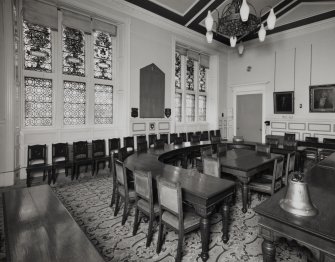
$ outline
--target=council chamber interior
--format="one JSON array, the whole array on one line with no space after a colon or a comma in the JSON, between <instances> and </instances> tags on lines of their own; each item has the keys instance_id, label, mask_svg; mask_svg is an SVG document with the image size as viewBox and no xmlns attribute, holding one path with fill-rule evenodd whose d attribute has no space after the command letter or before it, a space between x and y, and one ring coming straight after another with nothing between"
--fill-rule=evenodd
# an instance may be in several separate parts
<instances>
[{"instance_id":1,"label":"council chamber interior","mask_svg":"<svg viewBox=\"0 0 335 262\"><path fill-rule=\"evenodd\" d=\"M292 0L182 0L1 0L0 5L0 178L0 261L266 261L313 261L324 262L335 261L335 230L334 226L335 184L335 1Z\"/></svg>"}]
</instances>

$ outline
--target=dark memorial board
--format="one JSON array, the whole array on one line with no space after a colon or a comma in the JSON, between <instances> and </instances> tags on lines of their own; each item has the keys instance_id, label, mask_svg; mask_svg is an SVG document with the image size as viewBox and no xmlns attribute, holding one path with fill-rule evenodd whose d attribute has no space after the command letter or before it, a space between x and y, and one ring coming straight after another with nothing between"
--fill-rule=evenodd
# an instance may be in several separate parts
<instances>
[{"instance_id":1,"label":"dark memorial board","mask_svg":"<svg viewBox=\"0 0 335 262\"><path fill-rule=\"evenodd\" d=\"M151 64L141 69L140 70L140 118L164 118L165 98L165 75L155 64Z\"/></svg>"}]
</instances>

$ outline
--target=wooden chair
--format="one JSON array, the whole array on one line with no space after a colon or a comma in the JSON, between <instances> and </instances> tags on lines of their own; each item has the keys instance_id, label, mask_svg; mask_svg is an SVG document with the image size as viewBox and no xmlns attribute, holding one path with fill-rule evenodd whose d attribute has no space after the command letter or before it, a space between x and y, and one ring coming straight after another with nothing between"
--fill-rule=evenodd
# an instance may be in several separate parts
<instances>
[{"instance_id":1,"label":"wooden chair","mask_svg":"<svg viewBox=\"0 0 335 262\"><path fill-rule=\"evenodd\" d=\"M181 261L182 257L182 250L184 235L185 234L199 228L200 222L199 217L195 215L192 211L187 209L183 206L182 197L182 191L180 183L173 183L169 182L162 178L158 179L158 188L159 210L159 229L157 245L157 253L160 253L163 242L164 225L170 228L178 233L178 242L177 253L175 259L177 262Z\"/></svg>"},{"instance_id":2,"label":"wooden chair","mask_svg":"<svg viewBox=\"0 0 335 262\"><path fill-rule=\"evenodd\" d=\"M72 179L73 181L75 175L77 180L80 174L80 169L81 165L86 167L86 171L84 172L87 172L88 166L91 166L92 170L92 175L94 174L93 171L93 162L92 158L89 158L88 153L88 145L87 141L79 141L73 143L73 167Z\"/></svg>"},{"instance_id":3,"label":"wooden chair","mask_svg":"<svg viewBox=\"0 0 335 262\"><path fill-rule=\"evenodd\" d=\"M114 157L118 158L118 152L121 146L120 145L120 138L111 138L113 139L109 139L108 142L109 146L108 151L109 149L109 153L110 157L112 152L115 154Z\"/></svg>"},{"instance_id":4,"label":"wooden chair","mask_svg":"<svg viewBox=\"0 0 335 262\"><path fill-rule=\"evenodd\" d=\"M168 134L160 134L160 139L163 140L167 145L168 143Z\"/></svg>"},{"instance_id":5,"label":"wooden chair","mask_svg":"<svg viewBox=\"0 0 335 262\"><path fill-rule=\"evenodd\" d=\"M27 163L26 173L27 175L27 179L26 181L27 187L31 187L31 179L32 181L31 174L33 172L38 172L43 171L43 181L45 181L47 175L48 177L48 184L50 184L52 179L51 168L51 167L47 162L47 148L46 144L42 145L36 145L28 146Z\"/></svg>"},{"instance_id":6,"label":"wooden chair","mask_svg":"<svg viewBox=\"0 0 335 262\"><path fill-rule=\"evenodd\" d=\"M100 165L102 162L103 166L103 170L106 166L106 162L110 163L110 156L107 156L106 153L106 143L104 139L99 139L101 140L93 140L92 143L92 150L93 168L93 175L96 170L96 174L98 174Z\"/></svg>"},{"instance_id":7,"label":"wooden chair","mask_svg":"<svg viewBox=\"0 0 335 262\"><path fill-rule=\"evenodd\" d=\"M263 176L253 178L249 183L249 190L248 194L249 204L250 206L251 196L251 191L254 191L268 194L272 195L276 192L281 188L282 184L283 166L284 162L283 158L279 158L274 161L273 171L271 176L268 175L270 174L261 175ZM260 195L258 195L259 197L260 199Z\"/></svg>"},{"instance_id":8,"label":"wooden chair","mask_svg":"<svg viewBox=\"0 0 335 262\"><path fill-rule=\"evenodd\" d=\"M209 135L208 131L203 131L201 134L201 139L200 137L201 141L208 141L209 139Z\"/></svg>"},{"instance_id":9,"label":"wooden chair","mask_svg":"<svg viewBox=\"0 0 335 262\"><path fill-rule=\"evenodd\" d=\"M257 143L255 149L256 152L261 153L270 154L271 148L272 147L268 144L263 144Z\"/></svg>"},{"instance_id":10,"label":"wooden chair","mask_svg":"<svg viewBox=\"0 0 335 262\"><path fill-rule=\"evenodd\" d=\"M272 147L278 147L279 143L279 139L275 138L268 138L267 136L266 140L266 144L270 145Z\"/></svg>"},{"instance_id":11,"label":"wooden chair","mask_svg":"<svg viewBox=\"0 0 335 262\"><path fill-rule=\"evenodd\" d=\"M208 157L208 156L203 158L203 172L204 174L213 176L221 178L221 166L218 158Z\"/></svg>"},{"instance_id":12,"label":"wooden chair","mask_svg":"<svg viewBox=\"0 0 335 262\"><path fill-rule=\"evenodd\" d=\"M183 137L177 137L175 140L174 144L176 145L180 145L184 142Z\"/></svg>"},{"instance_id":13,"label":"wooden chair","mask_svg":"<svg viewBox=\"0 0 335 262\"><path fill-rule=\"evenodd\" d=\"M141 142L137 144L137 151L138 153L145 152L147 151L148 147L147 141L143 141L145 142Z\"/></svg>"},{"instance_id":14,"label":"wooden chair","mask_svg":"<svg viewBox=\"0 0 335 262\"><path fill-rule=\"evenodd\" d=\"M215 135L220 137L221 139L221 132L219 128L217 131L216 129Z\"/></svg>"},{"instance_id":15,"label":"wooden chair","mask_svg":"<svg viewBox=\"0 0 335 262\"><path fill-rule=\"evenodd\" d=\"M157 149L163 149L165 145L165 141L161 139L157 139L154 144L154 148Z\"/></svg>"},{"instance_id":16,"label":"wooden chair","mask_svg":"<svg viewBox=\"0 0 335 262\"><path fill-rule=\"evenodd\" d=\"M202 172L203 170L203 159L210 156L211 157L213 153L212 146L208 145L210 146L201 147L200 150L200 157L196 157L196 167L199 172Z\"/></svg>"},{"instance_id":17,"label":"wooden chair","mask_svg":"<svg viewBox=\"0 0 335 262\"><path fill-rule=\"evenodd\" d=\"M187 141L190 142L191 141L191 137L192 137L194 133L192 132L187 132Z\"/></svg>"},{"instance_id":18,"label":"wooden chair","mask_svg":"<svg viewBox=\"0 0 335 262\"><path fill-rule=\"evenodd\" d=\"M187 142L187 138L186 133L179 133L179 137L182 137L183 141L183 142Z\"/></svg>"},{"instance_id":19,"label":"wooden chair","mask_svg":"<svg viewBox=\"0 0 335 262\"><path fill-rule=\"evenodd\" d=\"M322 160L326 158L330 155L335 152L335 150L329 149L322 149L321 151L320 149L319 156L320 160ZM335 144L335 139L325 138L323 140L324 145L325 144Z\"/></svg>"},{"instance_id":20,"label":"wooden chair","mask_svg":"<svg viewBox=\"0 0 335 262\"><path fill-rule=\"evenodd\" d=\"M217 144L216 145L217 149L216 151L218 159L221 155L222 156L226 155L228 148L227 144L225 143L219 143Z\"/></svg>"},{"instance_id":21,"label":"wooden chair","mask_svg":"<svg viewBox=\"0 0 335 262\"><path fill-rule=\"evenodd\" d=\"M307 147L304 151L304 155L306 159L309 159L316 163L318 162L319 158L319 153L317 148L315 147ZM305 141L308 142L314 143L318 143L318 137L305 137Z\"/></svg>"},{"instance_id":22,"label":"wooden chair","mask_svg":"<svg viewBox=\"0 0 335 262\"><path fill-rule=\"evenodd\" d=\"M149 136L149 147L153 147L155 142L157 139L157 134L149 134L148 138Z\"/></svg>"},{"instance_id":23,"label":"wooden chair","mask_svg":"<svg viewBox=\"0 0 335 262\"><path fill-rule=\"evenodd\" d=\"M137 136L137 148L139 143L148 142L146 140L146 136L144 135L141 135Z\"/></svg>"},{"instance_id":24,"label":"wooden chair","mask_svg":"<svg viewBox=\"0 0 335 262\"><path fill-rule=\"evenodd\" d=\"M153 230L153 225L155 217L159 215L159 207L158 202L155 202L154 199L152 183L152 176L151 172L148 172L140 170L135 170L134 173L135 198L135 215L133 227L133 236L136 235L141 219L143 215L149 217L149 222L147 238L146 247L150 246L152 240Z\"/></svg>"},{"instance_id":25,"label":"wooden chair","mask_svg":"<svg viewBox=\"0 0 335 262\"><path fill-rule=\"evenodd\" d=\"M196 130L195 135L200 136L201 136L202 132L201 131L197 131Z\"/></svg>"},{"instance_id":26,"label":"wooden chair","mask_svg":"<svg viewBox=\"0 0 335 262\"><path fill-rule=\"evenodd\" d=\"M221 138L217 136L214 135L210 137L211 145L212 143L213 153L216 153L217 147L216 145L221 142Z\"/></svg>"},{"instance_id":27,"label":"wooden chair","mask_svg":"<svg viewBox=\"0 0 335 262\"><path fill-rule=\"evenodd\" d=\"M190 141L192 143L199 143L200 141L200 135L192 135Z\"/></svg>"},{"instance_id":28,"label":"wooden chair","mask_svg":"<svg viewBox=\"0 0 335 262\"><path fill-rule=\"evenodd\" d=\"M325 138L323 139L323 143L328 144L335 144L335 139Z\"/></svg>"},{"instance_id":29,"label":"wooden chair","mask_svg":"<svg viewBox=\"0 0 335 262\"><path fill-rule=\"evenodd\" d=\"M286 147L296 148L297 146L297 142L295 140L295 134L293 133L285 133L284 137L283 146Z\"/></svg>"},{"instance_id":30,"label":"wooden chair","mask_svg":"<svg viewBox=\"0 0 335 262\"><path fill-rule=\"evenodd\" d=\"M73 163L69 161L69 150L68 143L59 143L55 144L52 144L52 175L53 183L57 182L56 181L57 175L56 171L59 169L64 169L65 171L65 175L68 176L68 169L70 169L73 167Z\"/></svg>"},{"instance_id":31,"label":"wooden chair","mask_svg":"<svg viewBox=\"0 0 335 262\"><path fill-rule=\"evenodd\" d=\"M124 142L123 146L126 147L128 152L134 152L134 137L132 136L127 136L129 137L124 137Z\"/></svg>"},{"instance_id":32,"label":"wooden chair","mask_svg":"<svg viewBox=\"0 0 335 262\"><path fill-rule=\"evenodd\" d=\"M126 147L123 147L119 149L118 159L122 162L131 154L128 152Z\"/></svg>"},{"instance_id":33,"label":"wooden chair","mask_svg":"<svg viewBox=\"0 0 335 262\"><path fill-rule=\"evenodd\" d=\"M116 217L118 213L120 208L120 197L124 203L124 208L122 218L122 225L124 225L127 219L128 215L129 204L135 201L135 190L130 186L134 184L128 182L127 175L127 171L125 165L124 167L124 163L117 159L114 159L114 163L115 167L116 175L117 190L116 203L114 214Z\"/></svg>"},{"instance_id":34,"label":"wooden chair","mask_svg":"<svg viewBox=\"0 0 335 262\"><path fill-rule=\"evenodd\" d=\"M210 139L211 140L214 135L215 137L215 131L213 130L211 130L209 131Z\"/></svg>"},{"instance_id":35,"label":"wooden chair","mask_svg":"<svg viewBox=\"0 0 335 262\"><path fill-rule=\"evenodd\" d=\"M178 136L178 134L176 133L171 133L170 136L170 143L174 143L176 139Z\"/></svg>"},{"instance_id":36,"label":"wooden chair","mask_svg":"<svg viewBox=\"0 0 335 262\"><path fill-rule=\"evenodd\" d=\"M318 137L305 137L305 141L307 142L318 143L319 141L318 142Z\"/></svg>"}]
</instances>

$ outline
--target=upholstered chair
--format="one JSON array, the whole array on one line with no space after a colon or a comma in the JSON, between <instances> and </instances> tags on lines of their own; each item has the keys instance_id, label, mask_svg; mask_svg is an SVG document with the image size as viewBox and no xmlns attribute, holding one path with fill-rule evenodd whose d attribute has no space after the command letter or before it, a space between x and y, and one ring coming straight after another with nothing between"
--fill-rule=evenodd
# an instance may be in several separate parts
<instances>
[{"instance_id":1,"label":"upholstered chair","mask_svg":"<svg viewBox=\"0 0 335 262\"><path fill-rule=\"evenodd\" d=\"M218 158L208 157L204 157L203 162L203 172L204 174L213 176L221 178L221 168L220 163Z\"/></svg>"}]
</instances>

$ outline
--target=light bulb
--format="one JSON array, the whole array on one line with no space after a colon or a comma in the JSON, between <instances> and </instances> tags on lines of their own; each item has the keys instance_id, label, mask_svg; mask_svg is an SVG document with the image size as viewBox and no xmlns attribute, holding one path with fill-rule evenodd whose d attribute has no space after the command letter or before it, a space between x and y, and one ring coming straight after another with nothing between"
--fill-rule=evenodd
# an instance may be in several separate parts
<instances>
[{"instance_id":1,"label":"light bulb","mask_svg":"<svg viewBox=\"0 0 335 262\"><path fill-rule=\"evenodd\" d=\"M267 19L267 25L269 30L270 30L274 29L276 21L276 16L275 16L273 8L270 11L269 15Z\"/></svg>"},{"instance_id":2,"label":"light bulb","mask_svg":"<svg viewBox=\"0 0 335 262\"><path fill-rule=\"evenodd\" d=\"M265 40L266 32L266 31L263 24L261 24L260 31L259 29L258 35L260 42L263 42Z\"/></svg>"},{"instance_id":3,"label":"light bulb","mask_svg":"<svg viewBox=\"0 0 335 262\"><path fill-rule=\"evenodd\" d=\"M205 22L206 30L208 31L212 31L212 27L213 27L214 20L211 14L211 11L208 11L207 17L205 18Z\"/></svg>"},{"instance_id":4,"label":"light bulb","mask_svg":"<svg viewBox=\"0 0 335 262\"><path fill-rule=\"evenodd\" d=\"M231 47L235 47L236 46L237 38L235 36L231 36L233 37L230 37L230 43Z\"/></svg>"},{"instance_id":5,"label":"light bulb","mask_svg":"<svg viewBox=\"0 0 335 262\"><path fill-rule=\"evenodd\" d=\"M248 5L246 0L243 0L240 10L240 13L241 19L244 23L245 22L248 20L248 16L249 16L250 9Z\"/></svg>"},{"instance_id":6,"label":"light bulb","mask_svg":"<svg viewBox=\"0 0 335 262\"><path fill-rule=\"evenodd\" d=\"M208 31L206 34L206 38L208 43L212 43L213 37L213 32L212 31Z\"/></svg>"}]
</instances>

